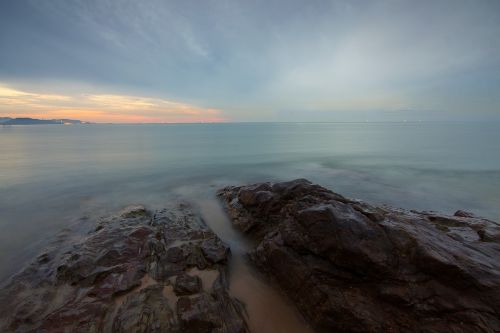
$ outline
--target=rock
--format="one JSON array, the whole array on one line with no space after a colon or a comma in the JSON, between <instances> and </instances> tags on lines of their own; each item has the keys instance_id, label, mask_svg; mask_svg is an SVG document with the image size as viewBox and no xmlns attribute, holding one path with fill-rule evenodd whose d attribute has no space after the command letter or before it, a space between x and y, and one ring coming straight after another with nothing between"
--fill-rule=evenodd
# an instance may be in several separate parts
<instances>
[{"instance_id":1,"label":"rock","mask_svg":"<svg viewBox=\"0 0 500 333\"><path fill-rule=\"evenodd\" d=\"M226 278L229 249L204 223L201 218L184 205L180 205L152 213L141 206L128 207L115 215L99 219L92 231L84 235L67 232L61 233L42 255L38 256L29 266L11 279L0 291L0 332L186 332L186 327L197 326L198 319L207 323L206 331L219 333L248 332L241 303L229 296ZM202 290L200 278L185 273L195 267L199 270L218 271L220 282ZM193 298L193 308L177 307L177 297L172 291L171 281L175 281L175 293ZM194 306L199 298L203 307Z\"/></svg>"},{"instance_id":2,"label":"rock","mask_svg":"<svg viewBox=\"0 0 500 333\"><path fill-rule=\"evenodd\" d=\"M149 213L144 206L140 205L133 205L125 208L120 212L121 217L126 218L136 218L149 217Z\"/></svg>"},{"instance_id":3,"label":"rock","mask_svg":"<svg viewBox=\"0 0 500 333\"><path fill-rule=\"evenodd\" d=\"M210 306L210 301L207 295L201 295L201 296L190 298L186 297L182 297L177 301L177 306L183 327L186 332L211 332L214 328L211 316L212 312Z\"/></svg>"},{"instance_id":4,"label":"rock","mask_svg":"<svg viewBox=\"0 0 500 333\"><path fill-rule=\"evenodd\" d=\"M113 321L112 332L167 332L178 331L178 327L177 323L176 314L170 306L168 301L162 294L163 287L159 285L154 285L141 290L128 296L125 301L120 307Z\"/></svg>"},{"instance_id":5,"label":"rock","mask_svg":"<svg viewBox=\"0 0 500 333\"><path fill-rule=\"evenodd\" d=\"M171 263L175 263L182 262L184 259L184 254L181 248L179 247L172 247L168 249L166 253L167 259L167 261Z\"/></svg>"},{"instance_id":6,"label":"rock","mask_svg":"<svg viewBox=\"0 0 500 333\"><path fill-rule=\"evenodd\" d=\"M219 263L226 262L228 258L229 253L229 249L220 239L213 238L205 240L201 243L201 250L203 254L207 261L214 264Z\"/></svg>"},{"instance_id":7,"label":"rock","mask_svg":"<svg viewBox=\"0 0 500 333\"><path fill-rule=\"evenodd\" d=\"M349 199L302 179L289 182L256 184L247 186L224 188L218 192L235 227L255 238L259 244L249 253L249 258L257 268L277 284L318 332L500 332L500 224L459 211L456 217L430 212L407 211L388 207L376 207L360 201Z\"/></svg>"},{"instance_id":8,"label":"rock","mask_svg":"<svg viewBox=\"0 0 500 333\"><path fill-rule=\"evenodd\" d=\"M201 279L197 276L191 276L187 274L179 274L176 278L174 289L175 294L179 296L190 295L197 293L201 290Z\"/></svg>"},{"instance_id":9,"label":"rock","mask_svg":"<svg viewBox=\"0 0 500 333\"><path fill-rule=\"evenodd\" d=\"M239 312L238 307L231 303L226 302L227 294L226 292L211 295L207 293L202 293L198 295L189 297L185 296L179 298L177 302L177 310L182 332L187 333L229 332L236 333L240 333L247 332L247 328L243 321L239 320L235 320L235 314ZM221 322L220 318L221 314L227 315L226 319Z\"/></svg>"},{"instance_id":10,"label":"rock","mask_svg":"<svg viewBox=\"0 0 500 333\"><path fill-rule=\"evenodd\" d=\"M461 210L457 210L454 214L454 216L459 217L465 217L472 218L476 216L472 213Z\"/></svg>"}]
</instances>

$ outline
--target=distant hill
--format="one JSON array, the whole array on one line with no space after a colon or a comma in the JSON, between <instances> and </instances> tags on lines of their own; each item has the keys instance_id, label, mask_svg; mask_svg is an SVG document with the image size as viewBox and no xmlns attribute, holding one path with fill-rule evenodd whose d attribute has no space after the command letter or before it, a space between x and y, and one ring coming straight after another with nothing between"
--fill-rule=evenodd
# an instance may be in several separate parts
<instances>
[{"instance_id":1,"label":"distant hill","mask_svg":"<svg viewBox=\"0 0 500 333\"><path fill-rule=\"evenodd\" d=\"M14 118L4 117L0 119L0 124L7 125L32 125L51 124L55 124L53 125L60 124L82 124L86 123L79 120L65 119L45 119L23 118Z\"/></svg>"}]
</instances>

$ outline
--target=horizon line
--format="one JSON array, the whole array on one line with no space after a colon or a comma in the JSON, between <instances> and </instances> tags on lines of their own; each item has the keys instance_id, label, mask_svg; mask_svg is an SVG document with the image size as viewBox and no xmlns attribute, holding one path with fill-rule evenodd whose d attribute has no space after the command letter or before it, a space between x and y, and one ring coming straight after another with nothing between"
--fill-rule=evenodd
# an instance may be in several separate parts
<instances>
[{"instance_id":1,"label":"horizon line","mask_svg":"<svg viewBox=\"0 0 500 333\"><path fill-rule=\"evenodd\" d=\"M373 120L357 121L231 121L209 122L131 122L100 122L82 121L81 123L49 124L5 124L0 122L0 125L7 126L23 126L46 125L106 125L171 125L212 124L290 124L328 124L357 123L361 124L366 123L460 123L483 122L500 122L500 119L492 119L484 120L476 119L470 120L379 120L371 121ZM70 120L81 121L77 119L63 118L50 119L48 118L38 118L39 120ZM1 116L0 118L23 119L37 119L36 118L20 117L14 118Z\"/></svg>"}]
</instances>

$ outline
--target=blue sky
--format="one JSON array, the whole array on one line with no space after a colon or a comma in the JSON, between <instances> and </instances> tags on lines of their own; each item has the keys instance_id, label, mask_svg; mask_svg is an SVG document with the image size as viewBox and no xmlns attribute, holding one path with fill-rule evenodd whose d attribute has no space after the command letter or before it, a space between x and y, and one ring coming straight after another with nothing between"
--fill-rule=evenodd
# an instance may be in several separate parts
<instances>
[{"instance_id":1,"label":"blue sky","mask_svg":"<svg viewBox=\"0 0 500 333\"><path fill-rule=\"evenodd\" d=\"M0 8L0 116L77 117L92 121L133 122L224 121L347 121L424 120L479 120L500 119L500 0L464 0L405 1L401 0L301 1L220 1L44 0L1 0Z\"/></svg>"}]
</instances>

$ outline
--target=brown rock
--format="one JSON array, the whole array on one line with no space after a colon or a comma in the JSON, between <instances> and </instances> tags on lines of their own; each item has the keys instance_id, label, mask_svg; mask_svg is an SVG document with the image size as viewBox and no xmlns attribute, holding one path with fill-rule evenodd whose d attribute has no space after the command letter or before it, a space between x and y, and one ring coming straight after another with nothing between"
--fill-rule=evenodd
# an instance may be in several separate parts
<instances>
[{"instance_id":1,"label":"brown rock","mask_svg":"<svg viewBox=\"0 0 500 333\"><path fill-rule=\"evenodd\" d=\"M500 332L500 224L462 213L457 216L448 216L435 213L408 212L400 209L374 207L363 202L349 199L305 180L280 183L267 183L221 189L219 193L235 226L256 238L260 242L249 254L250 260L285 292L318 332Z\"/></svg>"},{"instance_id":2,"label":"brown rock","mask_svg":"<svg viewBox=\"0 0 500 333\"><path fill-rule=\"evenodd\" d=\"M472 213L465 211L461 210L457 210L454 214L454 216L459 217L465 217L472 218L476 216Z\"/></svg>"},{"instance_id":3,"label":"brown rock","mask_svg":"<svg viewBox=\"0 0 500 333\"><path fill-rule=\"evenodd\" d=\"M112 332L168 332L174 332L178 331L177 319L175 313L170 306L168 301L162 294L163 287L159 285L154 285L141 290L138 292L130 294L119 308L117 313L113 321Z\"/></svg>"},{"instance_id":4,"label":"brown rock","mask_svg":"<svg viewBox=\"0 0 500 333\"><path fill-rule=\"evenodd\" d=\"M84 235L62 233L45 252L0 290L0 332L97 332L186 332L188 327L198 327L197 323L202 322L201 328L208 332L227 333L248 332L240 303L229 296L225 277L227 270L226 264L229 248L207 227L199 216L190 211L185 204L151 214L142 206L129 207L116 215L100 219L91 233ZM185 272L191 268L218 270L220 282L210 288L210 294L202 291L200 277L191 277ZM166 290L175 279L175 292L179 295L192 295L193 308L177 307L176 296L172 298Z\"/></svg>"},{"instance_id":5,"label":"brown rock","mask_svg":"<svg viewBox=\"0 0 500 333\"><path fill-rule=\"evenodd\" d=\"M242 333L247 332L246 326L242 320L235 319L235 313L239 313L238 306L233 303L225 302L228 296L226 292L219 291L213 294L202 293L198 295L189 297L185 296L179 298L177 302L177 311L182 332L187 333L200 333L219 332ZM225 316L226 320L220 320L221 315Z\"/></svg>"},{"instance_id":6,"label":"brown rock","mask_svg":"<svg viewBox=\"0 0 500 333\"><path fill-rule=\"evenodd\" d=\"M197 276L191 276L187 274L179 274L176 278L174 289L175 294L179 296L191 295L200 292L201 288L201 279Z\"/></svg>"},{"instance_id":7,"label":"brown rock","mask_svg":"<svg viewBox=\"0 0 500 333\"><path fill-rule=\"evenodd\" d=\"M226 262L228 258L230 250L220 239L216 238L212 238L206 240L201 243L201 250L203 254L207 261L214 264L224 262Z\"/></svg>"}]
</instances>

